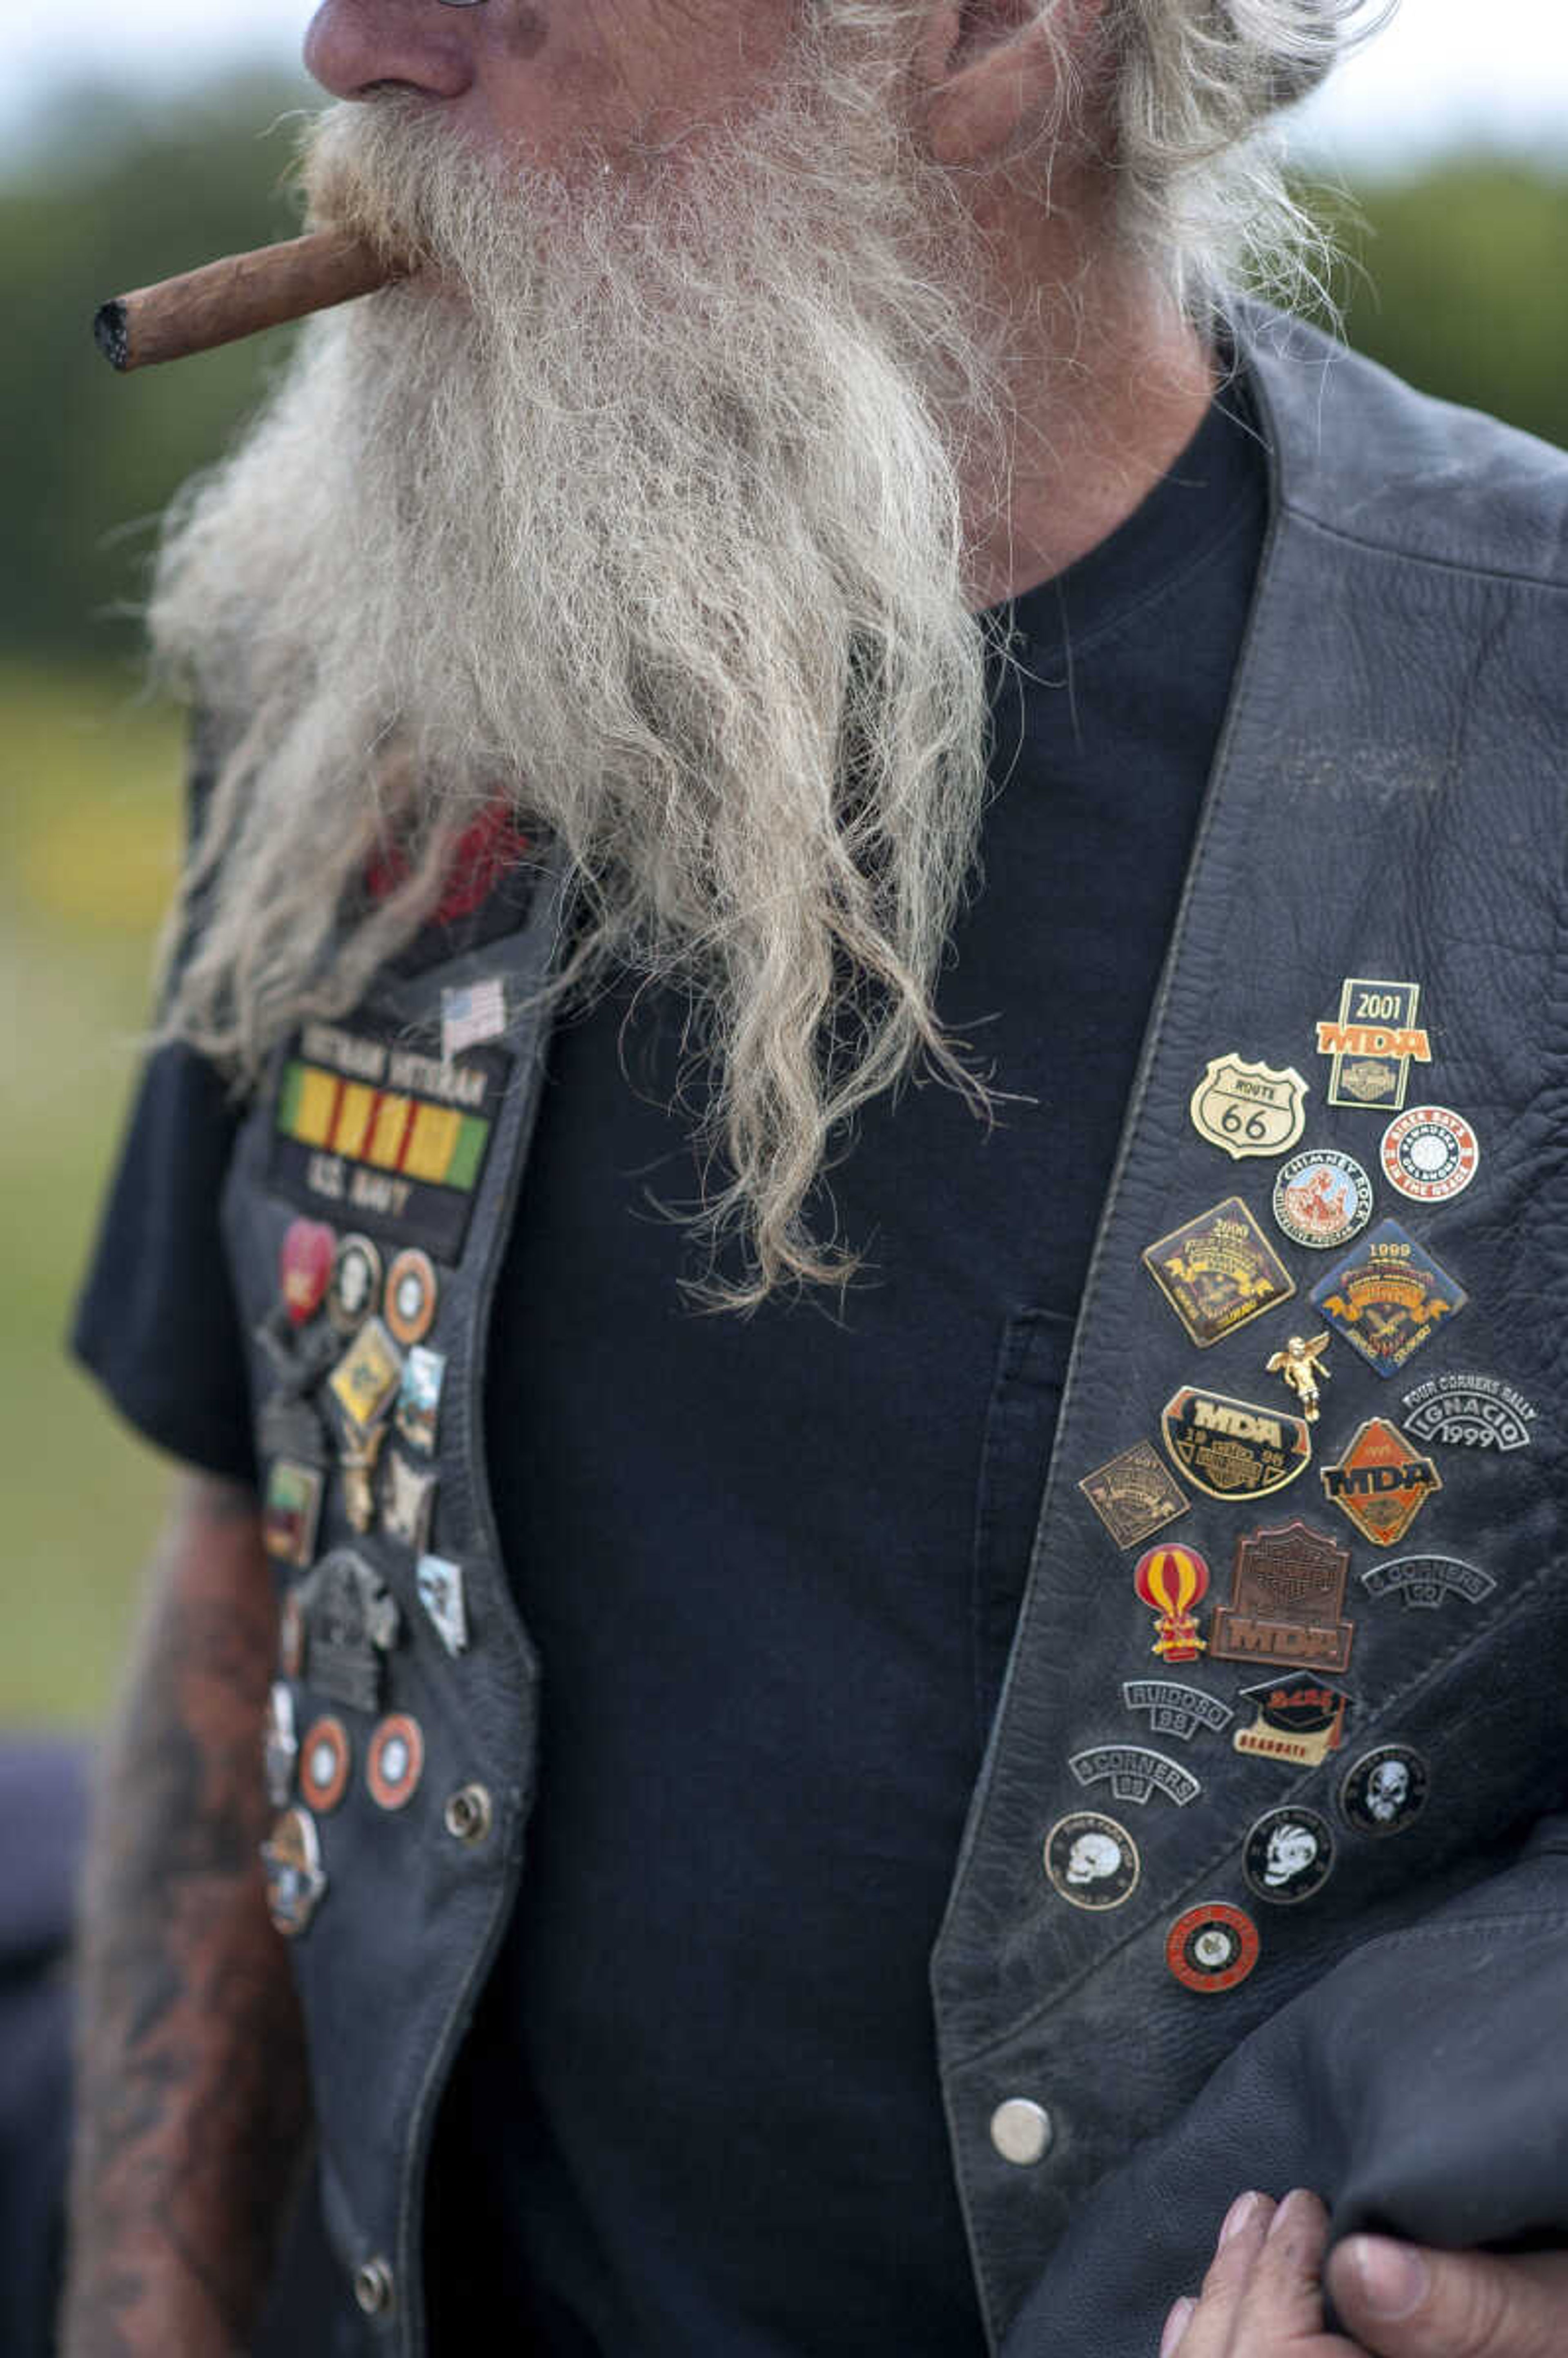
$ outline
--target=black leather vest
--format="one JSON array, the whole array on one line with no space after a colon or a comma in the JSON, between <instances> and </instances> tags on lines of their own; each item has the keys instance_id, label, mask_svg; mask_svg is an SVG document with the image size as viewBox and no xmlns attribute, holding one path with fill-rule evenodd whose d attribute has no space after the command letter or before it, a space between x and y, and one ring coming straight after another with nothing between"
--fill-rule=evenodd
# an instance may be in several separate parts
<instances>
[{"instance_id":1,"label":"black leather vest","mask_svg":"<svg viewBox=\"0 0 1568 2358\"><path fill-rule=\"evenodd\" d=\"M1186 2106L1237 2043L1358 1944L1486 1877L1564 1795L1561 1345L1568 1314L1561 899L1565 723L1561 636L1568 468L1537 444L1420 399L1307 332L1255 316L1246 347L1273 461L1274 512L1247 642L1087 1284L1011 1667L932 1966L945 2093L984 2318L999 2341L1091 2186ZM284 1621L272 1874L309 2020L327 2226L377 2347L422 2351L421 2189L438 2100L519 1887L534 1782L537 1664L511 1603L487 1497L481 1403L488 1310L529 1143L544 1040L530 998L556 944L557 891L546 875L524 925L438 968L381 983L356 1016L291 1044L242 1130L224 1217L254 1369ZM1370 1222L1337 1247L1299 1243L1274 1217L1274 1186L1292 1157L1325 1149L1369 1175ZM444 995L498 979L505 1033L441 1060ZM1327 1331L1321 1414L1313 1422L1269 1358ZM1460 1116L1445 1132L1383 1142L1400 1102ZM322 1301L326 1244L302 1220L370 1245ZM1306 1174L1292 1217L1303 1235L1335 1213ZM1293 1868L1268 1850L1285 1820L1307 1829ZM296 1316L280 1306L279 1258L291 1236Z\"/></svg>"}]
</instances>

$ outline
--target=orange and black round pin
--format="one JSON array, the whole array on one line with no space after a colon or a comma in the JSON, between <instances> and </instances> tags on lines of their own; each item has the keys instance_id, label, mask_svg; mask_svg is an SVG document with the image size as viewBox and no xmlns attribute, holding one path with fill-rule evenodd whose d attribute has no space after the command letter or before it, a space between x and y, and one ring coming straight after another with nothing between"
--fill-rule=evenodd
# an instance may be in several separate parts
<instances>
[{"instance_id":1,"label":"orange and black round pin","mask_svg":"<svg viewBox=\"0 0 1568 2358\"><path fill-rule=\"evenodd\" d=\"M299 1752L298 1777L300 1790L308 1806L319 1814L330 1813L339 1805L346 1790L351 1767L351 1743L342 1723L334 1716L324 1716L312 1724L302 1742Z\"/></svg>"},{"instance_id":2,"label":"orange and black round pin","mask_svg":"<svg viewBox=\"0 0 1568 2358\"><path fill-rule=\"evenodd\" d=\"M382 1720L372 1737L365 1776L373 1800L384 1810L395 1811L405 1807L418 1787L424 1765L424 1737L418 1722L409 1714L397 1714Z\"/></svg>"},{"instance_id":3,"label":"orange and black round pin","mask_svg":"<svg viewBox=\"0 0 1568 2358\"><path fill-rule=\"evenodd\" d=\"M1234 1988L1248 1977L1258 1961L1260 1943L1257 1928L1243 1911L1227 1903L1213 1901L1197 1905L1177 1919L1167 1934L1165 1955L1169 1970L1184 1986L1208 1995Z\"/></svg>"},{"instance_id":4,"label":"orange and black round pin","mask_svg":"<svg viewBox=\"0 0 1568 2358\"><path fill-rule=\"evenodd\" d=\"M388 1271L384 1303L385 1324L398 1344L407 1348L421 1342L434 1323L438 1301L438 1282L434 1264L425 1252L412 1248L397 1253Z\"/></svg>"}]
</instances>

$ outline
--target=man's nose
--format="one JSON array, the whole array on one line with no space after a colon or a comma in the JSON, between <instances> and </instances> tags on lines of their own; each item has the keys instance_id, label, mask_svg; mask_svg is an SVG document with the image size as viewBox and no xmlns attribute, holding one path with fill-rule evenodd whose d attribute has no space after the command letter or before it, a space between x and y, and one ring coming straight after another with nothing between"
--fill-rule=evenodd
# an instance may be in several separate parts
<instances>
[{"instance_id":1,"label":"man's nose","mask_svg":"<svg viewBox=\"0 0 1568 2358\"><path fill-rule=\"evenodd\" d=\"M439 100L459 98L469 87L474 75L472 16L430 0L323 0L307 33L303 57L308 70L332 96L356 100L375 87L400 86Z\"/></svg>"}]
</instances>

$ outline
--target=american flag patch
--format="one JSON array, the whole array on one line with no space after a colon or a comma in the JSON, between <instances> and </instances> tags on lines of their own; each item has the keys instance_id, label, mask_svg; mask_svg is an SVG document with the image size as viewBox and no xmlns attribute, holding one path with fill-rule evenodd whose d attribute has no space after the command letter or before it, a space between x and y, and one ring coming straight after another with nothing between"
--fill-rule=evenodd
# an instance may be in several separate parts
<instances>
[{"instance_id":1,"label":"american flag patch","mask_svg":"<svg viewBox=\"0 0 1568 2358\"><path fill-rule=\"evenodd\" d=\"M450 1063L467 1050L500 1036L505 1031L506 1020L503 983L500 978L492 978L467 987L442 990L442 1060Z\"/></svg>"}]
</instances>

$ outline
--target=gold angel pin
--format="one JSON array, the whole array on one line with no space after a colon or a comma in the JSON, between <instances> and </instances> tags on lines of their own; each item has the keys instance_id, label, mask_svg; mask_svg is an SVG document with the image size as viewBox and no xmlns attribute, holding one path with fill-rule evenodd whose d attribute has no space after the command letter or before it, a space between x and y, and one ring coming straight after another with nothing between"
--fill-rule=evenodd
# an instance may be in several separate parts
<instances>
[{"instance_id":1,"label":"gold angel pin","mask_svg":"<svg viewBox=\"0 0 1568 2358\"><path fill-rule=\"evenodd\" d=\"M1296 1398L1307 1422L1318 1421L1321 1382L1327 1382L1332 1372L1320 1363L1331 1339L1326 1329L1310 1339L1293 1336L1267 1363L1267 1372L1279 1375Z\"/></svg>"}]
</instances>

